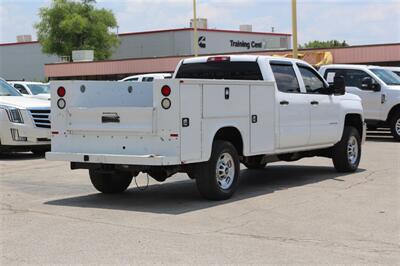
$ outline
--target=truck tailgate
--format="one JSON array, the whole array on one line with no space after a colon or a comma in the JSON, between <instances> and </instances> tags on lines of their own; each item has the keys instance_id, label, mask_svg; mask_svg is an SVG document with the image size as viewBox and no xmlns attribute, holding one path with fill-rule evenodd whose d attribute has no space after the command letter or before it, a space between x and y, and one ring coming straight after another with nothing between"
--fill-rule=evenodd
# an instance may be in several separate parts
<instances>
[{"instance_id":1,"label":"truck tailgate","mask_svg":"<svg viewBox=\"0 0 400 266\"><path fill-rule=\"evenodd\" d=\"M90 108L86 107L73 107L68 110L69 114L67 128L67 130L78 133L80 131L88 133L92 132L95 133L100 131L105 132L112 132L110 131L129 133L154 133L154 114L155 108L151 107L94 107Z\"/></svg>"},{"instance_id":2,"label":"truck tailgate","mask_svg":"<svg viewBox=\"0 0 400 266\"><path fill-rule=\"evenodd\" d=\"M73 161L85 161L85 155L93 163L103 162L108 163L153 164L165 165L179 162L179 146L180 142L179 135L179 85L178 81L169 80L170 81L141 82L80 81L57 81L51 82L52 101L52 152L47 155L48 159L58 160L62 158ZM161 109L160 105L162 100L161 89L166 83L173 89L169 98L172 103L169 109ZM62 86L66 92L64 96L57 95L57 91ZM65 101L65 107L61 109L58 103L61 99Z\"/></svg>"}]
</instances>

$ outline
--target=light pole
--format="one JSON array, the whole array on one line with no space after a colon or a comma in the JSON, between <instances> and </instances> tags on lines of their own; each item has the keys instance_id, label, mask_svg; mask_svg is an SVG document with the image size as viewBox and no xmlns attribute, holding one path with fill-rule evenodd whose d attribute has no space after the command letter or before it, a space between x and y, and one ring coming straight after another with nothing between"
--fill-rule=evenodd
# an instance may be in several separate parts
<instances>
[{"instance_id":1,"label":"light pole","mask_svg":"<svg viewBox=\"0 0 400 266\"><path fill-rule=\"evenodd\" d=\"M298 50L297 31L297 5L296 0L292 0L292 29L293 47L293 58L298 58Z\"/></svg>"},{"instance_id":2,"label":"light pole","mask_svg":"<svg viewBox=\"0 0 400 266\"><path fill-rule=\"evenodd\" d=\"M193 48L194 56L197 57L198 55L198 40L197 23L196 6L196 0L193 0L193 25L194 31Z\"/></svg>"}]
</instances>

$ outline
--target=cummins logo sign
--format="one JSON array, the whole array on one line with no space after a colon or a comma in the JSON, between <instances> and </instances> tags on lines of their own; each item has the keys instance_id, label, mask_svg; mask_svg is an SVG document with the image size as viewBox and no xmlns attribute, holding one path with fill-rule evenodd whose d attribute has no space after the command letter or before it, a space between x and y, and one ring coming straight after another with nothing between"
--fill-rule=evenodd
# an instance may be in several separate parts
<instances>
[{"instance_id":1,"label":"cummins logo sign","mask_svg":"<svg viewBox=\"0 0 400 266\"><path fill-rule=\"evenodd\" d=\"M198 39L198 44L200 48L206 48L206 37L204 36L200 36Z\"/></svg>"}]
</instances>

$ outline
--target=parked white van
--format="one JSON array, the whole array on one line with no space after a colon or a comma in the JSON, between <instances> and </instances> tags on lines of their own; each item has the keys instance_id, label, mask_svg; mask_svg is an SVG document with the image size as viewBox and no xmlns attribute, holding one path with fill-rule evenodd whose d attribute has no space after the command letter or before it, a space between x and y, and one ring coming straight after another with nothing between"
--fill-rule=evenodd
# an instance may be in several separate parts
<instances>
[{"instance_id":1,"label":"parked white van","mask_svg":"<svg viewBox=\"0 0 400 266\"><path fill-rule=\"evenodd\" d=\"M0 152L5 151L30 151L42 154L46 151L50 150L50 102L46 100L24 97L12 86L2 79L0 79Z\"/></svg>"},{"instance_id":2,"label":"parked white van","mask_svg":"<svg viewBox=\"0 0 400 266\"><path fill-rule=\"evenodd\" d=\"M164 79L171 78L172 76L172 74L168 73L153 73L149 74L146 74L130 76L120 80L118 81L123 81L140 82L151 82L158 79Z\"/></svg>"},{"instance_id":3,"label":"parked white van","mask_svg":"<svg viewBox=\"0 0 400 266\"><path fill-rule=\"evenodd\" d=\"M379 66L361 65L327 65L321 67L319 71L325 78L328 82L332 83L335 77L340 76L344 77L346 86L346 91L358 95L362 100L366 122L370 129L374 129L377 127L383 127L390 128L394 138L400 141L400 78L391 71Z\"/></svg>"}]
</instances>

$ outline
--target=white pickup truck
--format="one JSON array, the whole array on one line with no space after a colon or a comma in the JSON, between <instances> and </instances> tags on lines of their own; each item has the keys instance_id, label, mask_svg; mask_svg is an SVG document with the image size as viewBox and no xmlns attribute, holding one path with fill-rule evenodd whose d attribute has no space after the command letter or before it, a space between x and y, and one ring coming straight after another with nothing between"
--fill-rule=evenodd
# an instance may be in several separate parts
<instances>
[{"instance_id":1,"label":"white pickup truck","mask_svg":"<svg viewBox=\"0 0 400 266\"><path fill-rule=\"evenodd\" d=\"M194 179L202 196L208 199L219 200L230 198L237 187L241 163L250 168L263 168L269 162L298 160L304 157L320 156L332 158L335 168L343 173L357 170L360 160L362 143L365 136L363 113L360 97L350 94L344 94L344 80L336 77L334 86L328 86L327 82L308 64L299 60L261 56L234 56L203 57L184 59L179 63L172 79L158 80L153 83L132 83L89 81L51 81L52 121L52 151L46 154L48 160L71 161L71 169L88 169L92 183L96 189L104 193L117 193L126 190L135 175L143 171L158 181L163 181L177 172L184 172Z\"/></svg>"},{"instance_id":2,"label":"white pickup truck","mask_svg":"<svg viewBox=\"0 0 400 266\"><path fill-rule=\"evenodd\" d=\"M366 65L330 65L322 66L319 71L325 78L329 82L333 82L334 77L339 76L345 78L346 91L359 96L362 100L364 110L364 114L368 129L374 130L378 127L386 128L390 128L393 136L396 140L400 141L400 78L394 73L382 67Z\"/></svg>"}]
</instances>

